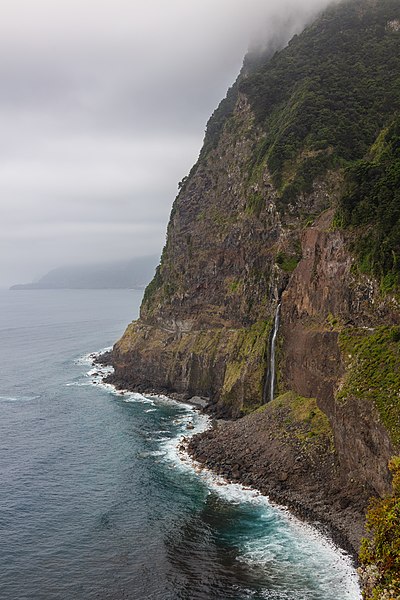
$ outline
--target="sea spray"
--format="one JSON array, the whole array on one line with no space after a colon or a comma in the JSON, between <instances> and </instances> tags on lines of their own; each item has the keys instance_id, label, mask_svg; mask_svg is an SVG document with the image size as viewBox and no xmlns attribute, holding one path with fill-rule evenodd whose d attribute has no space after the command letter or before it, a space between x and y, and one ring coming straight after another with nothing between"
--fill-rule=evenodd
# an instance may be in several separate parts
<instances>
[{"instance_id":1,"label":"sea spray","mask_svg":"<svg viewBox=\"0 0 400 600\"><path fill-rule=\"evenodd\" d=\"M160 446L158 451L143 452L139 458L165 462L165 468L186 473L189 478L200 478L208 491L208 495L214 496L233 512L235 523L225 541L239 549L237 560L248 568L268 575L268 586L259 597L269 599L287 598L322 599L330 600L339 597L344 600L357 600L361 598L357 577L350 557L338 548L313 527L300 521L285 509L276 505L256 490L247 488L243 485L230 483L193 460L187 453L187 447L191 437L206 430L212 424L209 417L201 413L190 404L179 403L165 396L146 396L126 390L117 390L113 385L102 383L102 377L110 373L110 368L94 363L96 356L92 354L82 358L80 364L92 366L86 375L93 384L112 394L122 402L152 405L151 408L143 408L144 412L154 412L167 405L179 407L182 412L174 421L177 433L172 437L163 436L164 430L154 430L149 438ZM286 580L286 589L282 589L282 568L291 575ZM279 313L277 309L274 330L276 334L279 326Z\"/></svg>"}]
</instances>

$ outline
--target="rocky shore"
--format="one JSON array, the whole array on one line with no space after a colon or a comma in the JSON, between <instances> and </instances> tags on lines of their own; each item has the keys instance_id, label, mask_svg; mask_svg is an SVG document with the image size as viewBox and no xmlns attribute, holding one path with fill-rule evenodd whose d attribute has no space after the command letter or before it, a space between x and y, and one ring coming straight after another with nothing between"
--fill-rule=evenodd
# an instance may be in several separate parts
<instances>
[{"instance_id":1,"label":"rocky shore","mask_svg":"<svg viewBox=\"0 0 400 600\"><path fill-rule=\"evenodd\" d=\"M356 562L361 538L365 535L365 513L370 497L374 495L374 489L355 481L345 481L341 475L340 460L335 449L333 432L326 416L318 407L315 399L303 398L289 391L254 412L237 420L214 420L212 428L185 441L182 447L195 461L231 482L239 483L257 490L279 504L287 507L293 514L314 525L334 540L337 545L349 553ZM175 400L191 404L215 418L215 406L205 397L173 392L169 389L143 385L132 386L129 382L112 373L103 380L119 388L146 394L164 394ZM107 352L94 359L99 364L112 366L112 352Z\"/></svg>"},{"instance_id":2,"label":"rocky shore","mask_svg":"<svg viewBox=\"0 0 400 600\"><path fill-rule=\"evenodd\" d=\"M295 420L290 405L291 399L286 396L277 399L264 409L235 421L217 421L213 428L190 439L185 448L194 460L230 481L257 489L272 500L286 507L297 516L315 525L357 560L360 539L365 535L364 526L365 512L371 492L355 482L345 484L340 480L337 456L332 445L332 439L328 428L317 436L313 430L316 426L321 427L320 416L315 408L316 416Z\"/></svg>"},{"instance_id":3,"label":"rocky shore","mask_svg":"<svg viewBox=\"0 0 400 600\"><path fill-rule=\"evenodd\" d=\"M373 490L354 481L346 482L340 475L340 462L334 447L333 433L325 414L318 408L315 399L303 398L289 392L283 395L252 413L237 420L214 420L212 428L185 441L182 447L195 461L231 482L239 483L257 490L275 502L288 508L293 514L317 527L357 561L360 540L365 534L364 526L366 509ZM127 389L145 394L164 394L178 401L187 402L215 418L215 408L205 397L174 393L169 390L141 385L133 387L113 373L105 377L105 382L110 383L119 389ZM108 366L112 365L112 352L96 357L95 362Z\"/></svg>"}]
</instances>

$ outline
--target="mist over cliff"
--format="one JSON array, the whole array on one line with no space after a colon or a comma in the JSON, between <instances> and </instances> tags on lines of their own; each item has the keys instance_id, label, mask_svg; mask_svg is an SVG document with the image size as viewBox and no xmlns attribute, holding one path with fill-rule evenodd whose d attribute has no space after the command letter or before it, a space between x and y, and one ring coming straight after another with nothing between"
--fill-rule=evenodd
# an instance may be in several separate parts
<instances>
[{"instance_id":1,"label":"mist over cliff","mask_svg":"<svg viewBox=\"0 0 400 600\"><path fill-rule=\"evenodd\" d=\"M246 47L259 29L263 31L263 41L270 40L273 45L286 43L328 0L287 0L283 2L254 0L193 0L189 2L154 0L149 2L121 0L59 0L55 3L49 0L5 0L0 25L0 73L2 84L0 92L0 193L2 200L0 227L0 286L9 286L16 281L28 281L60 265L122 260L126 257L160 254L164 242L166 224L177 185L197 158L207 118L239 70Z\"/></svg>"}]
</instances>

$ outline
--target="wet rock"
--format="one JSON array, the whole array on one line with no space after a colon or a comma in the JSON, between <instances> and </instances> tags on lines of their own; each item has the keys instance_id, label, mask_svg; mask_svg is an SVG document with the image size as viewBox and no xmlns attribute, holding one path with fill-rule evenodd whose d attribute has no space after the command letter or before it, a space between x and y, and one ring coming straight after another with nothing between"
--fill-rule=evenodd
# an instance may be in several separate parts
<instances>
[{"instance_id":1,"label":"wet rock","mask_svg":"<svg viewBox=\"0 0 400 600\"><path fill-rule=\"evenodd\" d=\"M188 399L188 402L193 405L204 409L208 406L210 402L208 398L197 396L192 396L192 397Z\"/></svg>"}]
</instances>

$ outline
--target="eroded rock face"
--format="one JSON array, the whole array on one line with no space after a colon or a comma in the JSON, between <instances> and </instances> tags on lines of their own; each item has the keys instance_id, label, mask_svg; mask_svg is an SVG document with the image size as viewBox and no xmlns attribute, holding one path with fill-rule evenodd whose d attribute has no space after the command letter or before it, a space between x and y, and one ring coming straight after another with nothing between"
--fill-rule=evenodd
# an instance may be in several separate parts
<instances>
[{"instance_id":1,"label":"eroded rock face","mask_svg":"<svg viewBox=\"0 0 400 600\"><path fill-rule=\"evenodd\" d=\"M248 182L248 170L254 151L262 136L254 125L252 113L244 97L240 97L229 127L225 129L216 148L196 164L174 204L168 228L168 234L158 276L153 283L151 293L146 296L141 309L141 319L147 323L180 331L179 322L185 322L186 329L197 330L224 327L246 327L259 320L268 318L274 299L271 276L274 261L271 250L281 236L281 225L275 202L275 193L267 171L262 172L257 181ZM261 198L257 206L252 205L255 193Z\"/></svg>"},{"instance_id":2,"label":"eroded rock face","mask_svg":"<svg viewBox=\"0 0 400 600\"><path fill-rule=\"evenodd\" d=\"M283 387L287 387L302 395L317 398L319 406L329 418L333 429L340 473L343 483L353 480L379 496L390 492L390 481L387 464L395 449L374 405L370 401L351 397L339 401L335 396L347 371L339 341L339 331L343 328L372 328L380 324L398 322L399 316L396 306L389 299L385 301L381 298L374 282L365 277L356 279L352 272L353 261L342 233L332 228L333 211L327 211L303 234L303 257L294 273L282 298L281 358L280 369Z\"/></svg>"},{"instance_id":3,"label":"eroded rock face","mask_svg":"<svg viewBox=\"0 0 400 600\"><path fill-rule=\"evenodd\" d=\"M261 404L267 376L270 332L277 303L282 292L282 312L278 355L280 392L290 389L304 396L317 398L319 405L331 419L344 472L355 471L346 454L355 454L356 448L346 450L345 435L356 436L349 419L349 410L335 403L335 392L344 374L344 367L338 342L338 326L372 327L378 323L395 322L399 314L397 307L381 299L376 285L372 280L352 275L353 260L342 232L332 228L333 209L324 210L335 201L340 191L340 175L330 174L315 185L312 193L301 197L297 206L289 206L283 218L277 207L277 194L265 165L260 168L257 176L249 182L248 171L253 152L264 136L254 125L251 110L244 97L239 97L233 116L224 130L216 148L198 162L183 187L174 205L168 229L168 237L158 274L149 287L142 305L140 321L129 326L123 338L114 346L113 359L116 373L112 380L121 386L142 390L157 390L189 397L198 394L208 397L218 416L238 417L241 413ZM374 488L380 491L386 486L387 472L382 467L392 449L382 427L375 444L359 435L358 455L365 464L374 464ZM294 257L301 247L302 258L292 273L285 272L279 262L279 255ZM304 210L308 214L323 213L312 224L304 229ZM373 447L386 449L381 457L374 458ZM371 478L371 472L364 472L363 479Z\"/></svg>"},{"instance_id":4,"label":"eroded rock face","mask_svg":"<svg viewBox=\"0 0 400 600\"><path fill-rule=\"evenodd\" d=\"M333 328L329 320L329 315L335 318L338 325L347 325L372 327L383 322L397 322L399 318L397 305L389 298L383 298L379 292L376 282L370 278L351 274L355 260L349 252L349 245L342 231L336 230L333 225L334 210L330 209L324 212L313 225L305 229L302 238L302 258L292 276L283 297L287 323L296 323L305 319Z\"/></svg>"},{"instance_id":5,"label":"eroded rock face","mask_svg":"<svg viewBox=\"0 0 400 600\"><path fill-rule=\"evenodd\" d=\"M137 389L161 390L190 396L196 394L208 396L216 413L221 416L237 416L261 403L268 370L269 339L277 302L291 275L277 264L277 256L287 257L295 261L298 254L303 211L320 213L337 193L335 184L330 185L331 197L327 192L330 180L319 182L311 194L302 196L297 207L289 207L284 220L277 208L277 194L265 163L258 169L257 175L249 180L249 169L254 153L264 136L254 124L253 115L245 97L239 96L236 108L216 147L195 166L175 202L168 228L168 238L158 273L145 294L139 323L130 325L121 341L114 348L115 383Z\"/></svg>"},{"instance_id":6,"label":"eroded rock face","mask_svg":"<svg viewBox=\"0 0 400 600\"><path fill-rule=\"evenodd\" d=\"M252 112L245 98L239 95L235 110L225 125L217 145L200 159L183 185L172 211L167 240L158 272L146 292L139 321L130 325L122 338L114 347L112 359L115 370L111 382L126 388L175 394L186 399L198 395L209 399L208 409L219 417L238 418L263 404L268 375L271 330L277 303L282 299L281 322L277 346L278 395L290 391L307 398L315 398L318 406L329 419L335 450L333 462L328 452L323 469L315 460L312 469L306 460L304 470L297 469L295 451L297 447L290 438L270 445L274 435L273 416L264 416L266 428L255 427L257 419L238 422L228 430L238 436L253 423L254 433L246 443L246 456L240 450L235 463L233 447L229 451L229 462L233 461L240 480L246 483L246 465L257 464L258 471L251 480L255 486L267 481L263 489L295 489L294 504L307 495L305 505L310 511L314 492L323 512L326 508L323 498L330 495L335 498L335 510L348 509L349 521L357 514L357 526L351 539L353 548L362 531L363 511L370 494L382 495L389 491L388 459L396 450L373 402L359 397L337 398L347 369L340 338L342 330L369 328L400 322L400 311L394 299L381 297L377 284L366 276L356 275L349 242L333 225L334 206L340 192L341 174L333 171L315 182L311 193L303 194L283 211L265 163L260 164L255 171L250 169L264 135L254 124ZM207 461L208 451L216 467L218 451L222 461L225 453L226 434L220 440L218 431L203 440L196 450ZM294 465L292 471L285 467L285 459Z\"/></svg>"},{"instance_id":7,"label":"eroded rock face","mask_svg":"<svg viewBox=\"0 0 400 600\"><path fill-rule=\"evenodd\" d=\"M131 325L123 337L114 347L112 361L116 372L109 380L121 387L142 391L153 391L179 395L183 398L199 395L209 398L213 412L221 417L239 417L243 406L255 408L260 404L267 366L265 352L268 343L270 327L267 321L261 321L248 328L215 328L208 330L195 330L188 332L177 332L138 322Z\"/></svg>"},{"instance_id":8,"label":"eroded rock face","mask_svg":"<svg viewBox=\"0 0 400 600\"><path fill-rule=\"evenodd\" d=\"M140 389L157 389L188 396L197 394L208 396L216 413L221 416L240 416L242 409L259 406L265 378L269 335L278 294L287 281L287 274L275 266L275 255L279 247L291 246L295 236L283 228L275 202L276 194L267 169L263 169L256 180L248 182L248 168L255 148L263 136L254 125L252 113L244 97L239 98L230 126L226 127L216 148L195 166L175 202L168 229L168 237L158 274L146 293L141 309L140 322L131 325L113 351L113 361L116 373L113 379L117 384Z\"/></svg>"}]
</instances>

